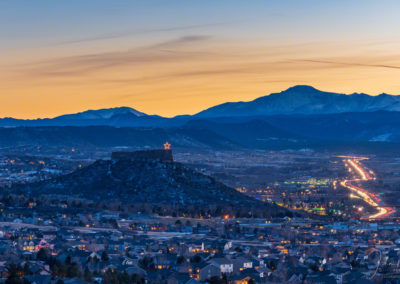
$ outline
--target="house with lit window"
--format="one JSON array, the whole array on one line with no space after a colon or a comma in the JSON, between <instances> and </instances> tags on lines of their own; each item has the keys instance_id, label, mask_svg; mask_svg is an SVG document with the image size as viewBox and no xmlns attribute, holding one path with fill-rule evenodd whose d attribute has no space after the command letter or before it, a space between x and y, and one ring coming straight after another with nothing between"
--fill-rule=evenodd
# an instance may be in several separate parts
<instances>
[{"instance_id":1,"label":"house with lit window","mask_svg":"<svg viewBox=\"0 0 400 284\"><path fill-rule=\"evenodd\" d=\"M210 260L210 263L215 265L220 269L220 273L223 274L229 274L233 273L234 269L234 265L232 261L225 258L215 258Z\"/></svg>"}]
</instances>

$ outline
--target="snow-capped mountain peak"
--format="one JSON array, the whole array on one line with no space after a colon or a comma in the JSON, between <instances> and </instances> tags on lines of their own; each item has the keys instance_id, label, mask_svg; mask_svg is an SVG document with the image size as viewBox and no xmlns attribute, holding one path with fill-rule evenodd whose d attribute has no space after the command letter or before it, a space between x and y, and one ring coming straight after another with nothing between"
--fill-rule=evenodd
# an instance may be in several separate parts
<instances>
[{"instance_id":1,"label":"snow-capped mountain peak","mask_svg":"<svg viewBox=\"0 0 400 284\"><path fill-rule=\"evenodd\" d=\"M75 119L84 120L105 119L109 119L114 116L119 115L123 115L130 114L135 116L138 117L146 116L146 114L129 107L119 107L115 108L104 109L94 110L89 110L82 112L81 112L74 114L63 115L55 118L58 119L69 119L67 120Z\"/></svg>"}]
</instances>

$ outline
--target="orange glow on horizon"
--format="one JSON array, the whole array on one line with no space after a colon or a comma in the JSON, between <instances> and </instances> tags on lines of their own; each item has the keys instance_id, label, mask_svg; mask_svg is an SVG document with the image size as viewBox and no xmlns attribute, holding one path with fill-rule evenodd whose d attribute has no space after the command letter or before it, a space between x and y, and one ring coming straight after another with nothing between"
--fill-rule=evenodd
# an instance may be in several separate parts
<instances>
[{"instance_id":1,"label":"orange glow on horizon","mask_svg":"<svg viewBox=\"0 0 400 284\"><path fill-rule=\"evenodd\" d=\"M311 85L321 90L343 93L363 92L375 95L384 92L398 95L400 91L398 83L399 69L374 66L385 60L385 64L400 65L400 60L390 51L382 58L360 46L355 53L353 43L312 43L295 46L289 43L241 43L231 40L220 41L202 40L194 43L176 44L160 48L148 47L139 47L132 50L109 48L113 51L83 49L69 53L65 49L57 50L53 46L48 52L57 55L47 58L43 51L39 54L32 51L23 55L17 53L11 58L0 57L0 70L2 102L0 106L0 117L33 118L43 118L93 109L128 106L149 114L156 114L169 117L184 114L193 114L218 104L231 101L247 101L300 84ZM321 58L320 63L312 58Z\"/></svg>"}]
</instances>

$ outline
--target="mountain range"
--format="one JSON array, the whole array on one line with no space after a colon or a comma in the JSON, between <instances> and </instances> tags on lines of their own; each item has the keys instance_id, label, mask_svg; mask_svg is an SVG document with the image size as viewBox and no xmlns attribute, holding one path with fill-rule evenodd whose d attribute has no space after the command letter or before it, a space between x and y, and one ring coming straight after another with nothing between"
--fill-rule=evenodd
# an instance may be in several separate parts
<instances>
[{"instance_id":1,"label":"mountain range","mask_svg":"<svg viewBox=\"0 0 400 284\"><path fill-rule=\"evenodd\" d=\"M400 96L387 95L371 96L364 94L354 94L348 95L324 92L308 86L296 86L279 93L273 94L248 102L227 103L210 108L197 114L167 118L155 115L148 115L127 107L87 111L80 113L60 116L51 119L21 120L10 118L0 119L0 146L31 145L107 147L123 146L138 147L158 147L166 141L170 141L175 147L190 148L234 149L251 149L274 150L335 147L360 148L362 144L367 147L380 148L381 143L391 143L391 146L385 145L384 149L400 148Z\"/></svg>"},{"instance_id":2,"label":"mountain range","mask_svg":"<svg viewBox=\"0 0 400 284\"><path fill-rule=\"evenodd\" d=\"M124 107L95 110L90 110L78 113L64 115L53 118L27 120L11 118L4 118L0 119L0 126L84 126L103 125L121 127L160 126L158 127L179 126L194 118L238 117L284 115L292 115L301 114L305 115L324 114L332 114L354 112L400 111L400 96L384 94L376 96L372 96L360 93L354 93L349 95L329 92L324 92L316 89L310 86L297 85L279 93L275 93L247 102L230 102L218 105L202 111L194 115L182 115L171 118L167 118L156 115L148 115L144 113L128 107Z\"/></svg>"},{"instance_id":3,"label":"mountain range","mask_svg":"<svg viewBox=\"0 0 400 284\"><path fill-rule=\"evenodd\" d=\"M351 112L397 111L400 111L400 96L381 94L377 96L372 96L360 93L355 93L348 95L321 91L309 86L298 85L281 92L264 96L249 102L240 102L226 103L212 107L197 114L196 116L204 117L241 116L250 116L273 115L283 114L287 115L300 114L310 115L311 114L327 114Z\"/></svg>"}]
</instances>

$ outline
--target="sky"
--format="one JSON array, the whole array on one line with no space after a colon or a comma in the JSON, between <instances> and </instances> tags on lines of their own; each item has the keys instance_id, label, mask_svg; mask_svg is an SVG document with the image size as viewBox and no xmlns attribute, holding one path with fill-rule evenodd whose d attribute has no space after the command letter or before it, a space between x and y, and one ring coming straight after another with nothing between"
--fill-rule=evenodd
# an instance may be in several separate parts
<instances>
[{"instance_id":1,"label":"sky","mask_svg":"<svg viewBox=\"0 0 400 284\"><path fill-rule=\"evenodd\" d=\"M67 1L29 0L0 0L0 117L41 118L93 109L128 106L149 114L156 114L170 117L182 114L193 114L212 106L229 101L247 101L300 84L311 85L321 90L345 93L363 92L373 95L383 93L400 94L400 21L398 16L400 1L338 0L333 1L261 0L248 1L222 0L216 1L202 0L144 1L124 0L71 0Z\"/></svg>"}]
</instances>

